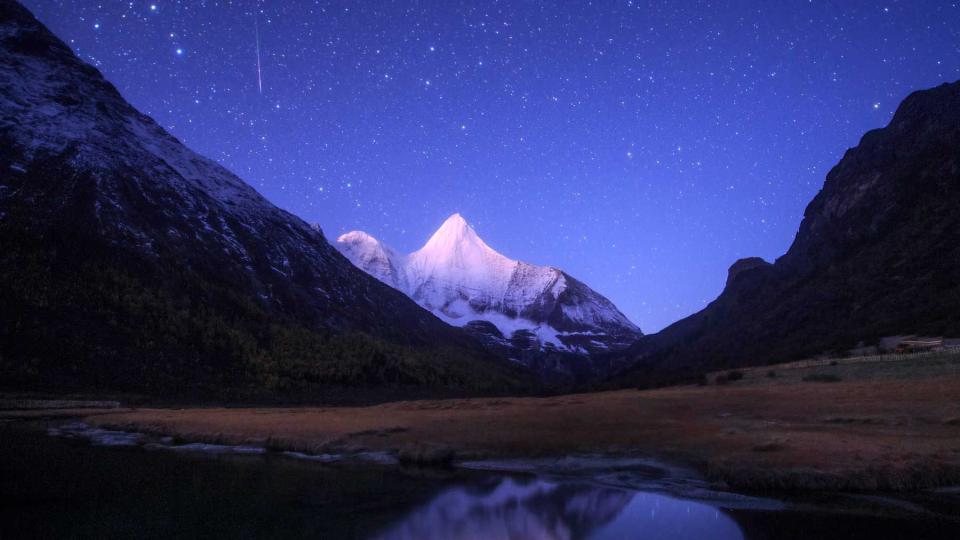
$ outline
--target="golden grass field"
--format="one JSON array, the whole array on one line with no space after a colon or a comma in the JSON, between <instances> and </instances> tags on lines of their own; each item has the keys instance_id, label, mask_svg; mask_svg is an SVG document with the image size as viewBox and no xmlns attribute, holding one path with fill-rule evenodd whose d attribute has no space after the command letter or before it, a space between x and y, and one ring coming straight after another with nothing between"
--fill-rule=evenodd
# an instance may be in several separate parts
<instances>
[{"instance_id":1,"label":"golden grass field","mask_svg":"<svg viewBox=\"0 0 960 540\"><path fill-rule=\"evenodd\" d=\"M364 407L236 408L154 409L98 411L86 420L93 424L179 436L183 440L255 444L314 453L377 450L424 457L454 453L458 458L559 456L578 453L645 456L697 466L714 480L744 489L881 489L904 490L960 483L960 355L942 355L882 363L854 362L786 369L775 366L746 372L744 379L725 385L688 386L649 390L629 390L539 398L484 398L398 402ZM840 382L806 382L802 378L813 373L834 375Z\"/></svg>"}]
</instances>

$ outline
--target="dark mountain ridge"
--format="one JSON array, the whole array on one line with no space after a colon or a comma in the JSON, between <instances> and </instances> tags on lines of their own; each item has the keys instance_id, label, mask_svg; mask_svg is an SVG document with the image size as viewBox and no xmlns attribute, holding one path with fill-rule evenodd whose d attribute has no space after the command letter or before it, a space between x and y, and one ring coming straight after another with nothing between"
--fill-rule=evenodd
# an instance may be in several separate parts
<instances>
[{"instance_id":1,"label":"dark mountain ridge","mask_svg":"<svg viewBox=\"0 0 960 540\"><path fill-rule=\"evenodd\" d=\"M872 343L882 336L899 334L960 335L960 81L913 93L904 100L888 126L868 132L828 174L823 188L809 204L791 248L772 265L756 258L740 260L731 267L724 292L705 309L641 340L623 356L635 364L627 377L632 380L668 380L718 368L768 364L852 348L861 342Z\"/></svg>"},{"instance_id":2,"label":"dark mountain ridge","mask_svg":"<svg viewBox=\"0 0 960 540\"><path fill-rule=\"evenodd\" d=\"M0 245L0 382L12 388L93 389L157 392L309 393L329 385L404 385L441 388L509 389L523 374L484 350L468 335L443 323L398 292L355 268L313 227L275 206L222 166L192 152L145 115L136 111L96 69L84 63L16 1L0 0Z\"/></svg>"}]
</instances>

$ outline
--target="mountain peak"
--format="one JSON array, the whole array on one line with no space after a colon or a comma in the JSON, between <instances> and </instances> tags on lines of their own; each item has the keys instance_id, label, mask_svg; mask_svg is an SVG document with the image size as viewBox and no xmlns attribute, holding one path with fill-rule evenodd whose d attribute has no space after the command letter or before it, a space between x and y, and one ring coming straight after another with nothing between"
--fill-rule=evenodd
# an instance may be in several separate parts
<instances>
[{"instance_id":1,"label":"mountain peak","mask_svg":"<svg viewBox=\"0 0 960 540\"><path fill-rule=\"evenodd\" d=\"M379 244L380 242L374 237L365 232L356 230L341 234L337 239L337 243L360 244Z\"/></svg>"},{"instance_id":2,"label":"mountain peak","mask_svg":"<svg viewBox=\"0 0 960 540\"><path fill-rule=\"evenodd\" d=\"M744 272L758 268L773 266L761 257L748 257L737 260L734 264L729 267L727 280L725 286L728 288L735 278Z\"/></svg>"},{"instance_id":3,"label":"mountain peak","mask_svg":"<svg viewBox=\"0 0 960 540\"><path fill-rule=\"evenodd\" d=\"M477 256L490 257L503 257L487 245L465 219L458 213L454 213L440 226L427 242L417 253L424 255L429 259L439 259L443 260L456 259L473 259Z\"/></svg>"},{"instance_id":4,"label":"mountain peak","mask_svg":"<svg viewBox=\"0 0 960 540\"><path fill-rule=\"evenodd\" d=\"M520 341L533 339L539 343L538 347L581 353L605 352L626 346L642 334L610 301L564 273L554 268L529 264L506 257L487 245L460 213L451 214L419 250L405 256L396 254L363 233L349 233L337 239L340 249L354 264L386 283L406 292L410 297L445 321L457 326L469 326L471 322L486 321L488 329L491 324L502 343L519 331Z\"/></svg>"},{"instance_id":5,"label":"mountain peak","mask_svg":"<svg viewBox=\"0 0 960 540\"><path fill-rule=\"evenodd\" d=\"M453 237L461 239L471 235L477 236L476 232L460 213L454 213L446 219L442 225L437 230L433 236L441 235L443 237Z\"/></svg>"}]
</instances>

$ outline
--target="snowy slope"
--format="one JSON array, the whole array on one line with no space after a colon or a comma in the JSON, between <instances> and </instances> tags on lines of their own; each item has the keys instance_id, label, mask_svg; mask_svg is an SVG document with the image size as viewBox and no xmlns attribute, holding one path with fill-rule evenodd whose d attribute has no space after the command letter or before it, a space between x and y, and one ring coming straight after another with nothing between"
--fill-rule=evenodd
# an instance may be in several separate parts
<instances>
[{"instance_id":1,"label":"snowy slope","mask_svg":"<svg viewBox=\"0 0 960 540\"><path fill-rule=\"evenodd\" d=\"M338 246L341 252L347 255L353 263L381 281L390 285L395 288L400 289L402 258L395 253L392 249L382 244L378 240L367 234L359 231L355 231L340 236L338 240Z\"/></svg>"},{"instance_id":2,"label":"snowy slope","mask_svg":"<svg viewBox=\"0 0 960 540\"><path fill-rule=\"evenodd\" d=\"M533 333L542 348L581 353L601 352L626 346L643 334L610 301L558 269L530 264L508 258L487 245L461 215L455 214L447 219L422 248L406 256L400 255L367 233L356 231L338 237L337 246L354 264L387 284L404 292L420 304L452 324L462 327L473 321L487 321L495 325L505 340Z\"/></svg>"},{"instance_id":3,"label":"snowy slope","mask_svg":"<svg viewBox=\"0 0 960 540\"><path fill-rule=\"evenodd\" d=\"M96 69L86 64L17 3L2 1L0 5L0 226L15 217L25 233L52 238L75 233L151 261L171 261L238 294L254 298L272 311L312 328L365 332L405 343L437 343L468 341L463 333L449 328L404 296L361 273L327 242L321 231L269 202L241 179L217 163L190 150L149 117L134 109Z\"/></svg>"}]
</instances>

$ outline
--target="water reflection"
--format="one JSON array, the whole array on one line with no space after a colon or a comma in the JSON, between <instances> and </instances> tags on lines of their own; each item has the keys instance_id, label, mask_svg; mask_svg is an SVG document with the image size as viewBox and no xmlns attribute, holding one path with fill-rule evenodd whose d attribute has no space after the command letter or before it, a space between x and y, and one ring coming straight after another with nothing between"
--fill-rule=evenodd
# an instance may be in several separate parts
<instances>
[{"instance_id":1,"label":"water reflection","mask_svg":"<svg viewBox=\"0 0 960 540\"><path fill-rule=\"evenodd\" d=\"M105 435L114 446L90 445L86 440L49 437L44 431L0 425L0 538L136 538L140 540L181 538L295 538L332 540L409 539L539 539L775 538L779 540L913 538L954 540L960 538L957 499L949 495L930 495L936 514L892 515L887 505L850 513L739 508L720 511L708 505L641 491L523 476L506 476L470 471L416 471L374 466L328 466L266 452L257 454L224 450L198 452L155 450L111 432Z\"/></svg>"},{"instance_id":2,"label":"water reflection","mask_svg":"<svg viewBox=\"0 0 960 540\"><path fill-rule=\"evenodd\" d=\"M508 477L477 487L457 487L442 491L427 504L412 511L404 518L376 536L376 540L558 539L612 539L639 538L649 539L668 538L675 539L692 538L741 539L744 535L732 519L711 506L660 495L580 484L558 483L536 479L526 480Z\"/></svg>"}]
</instances>

